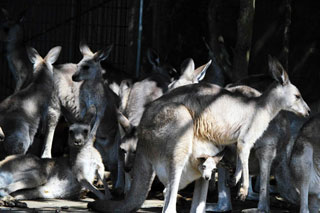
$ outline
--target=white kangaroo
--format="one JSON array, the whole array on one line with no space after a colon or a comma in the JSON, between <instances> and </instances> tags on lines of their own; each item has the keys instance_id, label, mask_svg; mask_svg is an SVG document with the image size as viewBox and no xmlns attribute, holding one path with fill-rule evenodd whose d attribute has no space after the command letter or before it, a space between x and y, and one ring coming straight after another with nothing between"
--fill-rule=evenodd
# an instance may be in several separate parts
<instances>
[{"instance_id":1,"label":"white kangaroo","mask_svg":"<svg viewBox=\"0 0 320 213\"><path fill-rule=\"evenodd\" d=\"M88 204L91 208L106 212L111 211L131 211L140 207L144 201L156 173L161 182L167 187L163 212L176 212L176 203L181 175L188 164L190 157L195 157L205 154L217 153L217 146L237 143L237 152L240 160L237 166L234 183L239 182L243 170L242 185L239 192L240 199L244 200L248 192L249 181L248 162L250 150L256 141L263 133L272 119L282 110L287 110L303 116L309 116L309 108L302 98L299 91L290 81L286 72L278 61L269 56L269 67L276 81L259 97L247 97L241 93L233 93L219 86L205 83L188 85L175 89L153 102L146 108L138 128L138 140L137 150L133 173L133 181L132 186L126 198L121 202L107 201L98 201Z\"/></svg>"}]
</instances>

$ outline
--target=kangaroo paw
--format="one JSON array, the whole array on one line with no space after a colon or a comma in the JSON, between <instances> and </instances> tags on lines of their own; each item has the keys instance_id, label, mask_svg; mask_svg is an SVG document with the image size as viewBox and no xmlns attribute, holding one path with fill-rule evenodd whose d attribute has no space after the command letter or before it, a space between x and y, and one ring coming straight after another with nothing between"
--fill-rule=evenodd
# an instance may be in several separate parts
<instances>
[{"instance_id":1,"label":"kangaroo paw","mask_svg":"<svg viewBox=\"0 0 320 213\"><path fill-rule=\"evenodd\" d=\"M242 186L242 188L241 186L238 194L238 199L242 200L240 201L245 201L248 194L248 189L247 189Z\"/></svg>"}]
</instances>

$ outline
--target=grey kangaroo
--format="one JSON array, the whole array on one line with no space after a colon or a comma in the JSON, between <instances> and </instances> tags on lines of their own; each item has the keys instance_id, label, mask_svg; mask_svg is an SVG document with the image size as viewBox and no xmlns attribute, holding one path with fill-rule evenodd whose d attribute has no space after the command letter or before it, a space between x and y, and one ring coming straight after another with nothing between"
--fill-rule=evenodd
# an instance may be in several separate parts
<instances>
[{"instance_id":1,"label":"grey kangaroo","mask_svg":"<svg viewBox=\"0 0 320 213\"><path fill-rule=\"evenodd\" d=\"M32 65L28 59L27 55L27 51L26 47L24 43L24 34L22 25L24 18L24 11L19 14L16 19L10 17L8 12L5 9L1 8L1 11L4 17L4 20L0 22L0 40L4 41L6 50L6 56L9 66L9 68L16 82L14 93L24 88L31 83L33 74L32 71Z\"/></svg>"},{"instance_id":2,"label":"grey kangaroo","mask_svg":"<svg viewBox=\"0 0 320 213\"><path fill-rule=\"evenodd\" d=\"M75 199L79 198L81 189L85 188L91 191L100 199L109 199L111 196L104 177L104 167L101 156L88 139L90 131L90 125L78 122L73 124L69 128L69 135L68 139L69 149L69 157L62 157L50 159L46 158L42 159L30 154L24 155L12 155L0 162L0 196L3 199L15 199L19 200L24 199L51 198L66 198ZM100 179L104 182L105 192L105 196L92 184L96 175Z\"/></svg>"},{"instance_id":3,"label":"grey kangaroo","mask_svg":"<svg viewBox=\"0 0 320 213\"><path fill-rule=\"evenodd\" d=\"M54 78L55 82L55 88L49 105L48 116L48 123L45 136L45 146L42 157L51 157L51 151L53 138L55 129L61 114L67 119L79 118L83 117L92 104L97 110L96 117L92 123L93 127L90 133L90 140L96 137L95 147L99 150L105 164L112 173L112 178L116 188L124 188L124 176L121 168L118 170L118 143L115 139L118 129L116 113L118 102L117 96L111 90L108 86L104 84L102 77L102 69L100 62L108 57L112 48L111 45L102 51L94 53L90 50L88 46L84 44L80 44L80 50L83 56L82 60L77 64L66 64L56 67Z\"/></svg>"},{"instance_id":4,"label":"grey kangaroo","mask_svg":"<svg viewBox=\"0 0 320 213\"><path fill-rule=\"evenodd\" d=\"M300 203L300 213L315 212L319 212L320 204L320 166L319 162L320 152L319 142L320 136L319 132L320 122L320 114L317 114L306 122L301 128L296 140L286 140L288 141L282 145L279 157L279 161L275 168L275 176L277 183L278 190L281 196L291 203L296 204Z\"/></svg>"},{"instance_id":5,"label":"grey kangaroo","mask_svg":"<svg viewBox=\"0 0 320 213\"><path fill-rule=\"evenodd\" d=\"M118 121L122 128L120 128L122 138L120 147L125 156L125 169L127 172L131 171L134 161L136 150L137 141L138 141L136 129L140 122L142 115L147 104L160 97L169 90L188 84L197 83L202 80L208 67L211 65L211 61L195 69L194 61L191 59L186 59L181 65L181 71L182 75L176 80L172 81L169 85L164 83L163 78L160 78L158 73L144 80L131 85L124 81L120 86L120 92L119 94L121 102L118 117ZM161 87L157 85L164 85Z\"/></svg>"},{"instance_id":6,"label":"grey kangaroo","mask_svg":"<svg viewBox=\"0 0 320 213\"><path fill-rule=\"evenodd\" d=\"M121 202L105 202L97 201L88 205L94 209L107 212L112 210L129 211L139 208L144 201L156 172L161 182L167 187L163 212L176 212L176 200L182 173L190 156L199 156L205 154L213 154L208 152L216 152L220 145L229 145L237 142L237 152L239 160L234 178L234 184L239 181L243 171L242 185L239 192L240 199L244 200L248 193L249 179L248 161L250 150L256 141L264 132L273 118L282 110L288 110L303 116L309 116L309 108L302 98L298 90L290 81L287 74L278 61L269 56L269 66L275 81L261 96L249 98L240 93L236 94L216 85L202 83L180 87L161 97L149 105L145 111L138 127L138 141L136 157L133 172L133 182L127 197Z\"/></svg>"},{"instance_id":7,"label":"grey kangaroo","mask_svg":"<svg viewBox=\"0 0 320 213\"><path fill-rule=\"evenodd\" d=\"M28 55L34 66L34 76L32 82L25 88L13 94L0 103L0 125L7 136L4 141L0 143L1 149L1 158L13 154L25 154L32 143L41 119L44 119L50 99L53 88L53 69L52 65L57 59L61 50L61 47L53 47L48 53L45 58L42 58L35 49L31 48L28 51Z\"/></svg>"},{"instance_id":8,"label":"grey kangaroo","mask_svg":"<svg viewBox=\"0 0 320 213\"><path fill-rule=\"evenodd\" d=\"M289 129L289 123L285 112L280 112L270 123L268 127L263 134L254 145L252 149L253 153L250 157L249 164L250 170L250 174L260 174L260 186L258 210L265 212L270 212L269 199L269 181L271 166L279 148L289 137L290 132ZM217 204L207 204L206 210L218 212L230 211L232 209L230 189L226 185L226 179L228 175L226 169L219 167L218 170L219 173L218 180L219 199ZM249 97L257 97L261 95L261 93L251 87L245 86L234 86L228 88L229 91L242 93ZM224 159L233 165L236 160L233 156L236 156L236 147L227 147L226 150L231 151L226 154L228 157ZM256 194L249 194L252 198L256 199ZM259 163L259 167L257 167L257 160Z\"/></svg>"}]
</instances>

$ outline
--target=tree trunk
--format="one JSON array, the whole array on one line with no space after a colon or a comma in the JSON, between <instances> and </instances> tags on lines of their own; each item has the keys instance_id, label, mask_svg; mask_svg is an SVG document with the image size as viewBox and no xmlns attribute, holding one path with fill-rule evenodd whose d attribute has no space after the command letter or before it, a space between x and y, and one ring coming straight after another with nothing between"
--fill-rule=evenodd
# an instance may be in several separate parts
<instances>
[{"instance_id":1,"label":"tree trunk","mask_svg":"<svg viewBox=\"0 0 320 213\"><path fill-rule=\"evenodd\" d=\"M248 66L250 58L250 53L252 37L253 27L253 23L255 7L255 0L240 0L240 10L237 29L238 29L237 35L237 39L234 56L233 61L233 81L240 80L248 75Z\"/></svg>"}]
</instances>

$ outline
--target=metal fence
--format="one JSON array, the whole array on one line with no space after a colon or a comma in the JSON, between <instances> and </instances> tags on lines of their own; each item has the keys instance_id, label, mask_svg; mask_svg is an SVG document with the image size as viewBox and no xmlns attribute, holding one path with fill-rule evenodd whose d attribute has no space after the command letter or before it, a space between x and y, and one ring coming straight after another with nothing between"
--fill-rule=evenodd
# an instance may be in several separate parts
<instances>
[{"instance_id":1,"label":"metal fence","mask_svg":"<svg viewBox=\"0 0 320 213\"><path fill-rule=\"evenodd\" d=\"M130 0L39 0L0 0L0 7L7 9L13 16L18 15L22 10L27 9L24 22L25 36L28 45L36 48L41 55L45 55L51 47L59 45L63 48L57 63L71 62L76 63L81 59L81 55L79 51L79 44L81 40L86 41L90 48L94 51L101 49L113 43L113 50L108 60L111 65L117 69L127 71L128 24L128 5ZM4 52L3 42L1 43L0 68L0 100L11 94L15 85L7 64Z\"/></svg>"}]
</instances>

